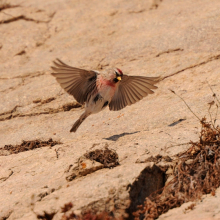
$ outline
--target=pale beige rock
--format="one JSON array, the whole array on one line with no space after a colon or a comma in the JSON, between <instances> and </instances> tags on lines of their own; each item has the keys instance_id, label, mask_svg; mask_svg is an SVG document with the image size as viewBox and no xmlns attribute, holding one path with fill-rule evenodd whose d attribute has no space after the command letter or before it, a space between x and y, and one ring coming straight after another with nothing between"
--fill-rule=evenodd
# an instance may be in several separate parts
<instances>
[{"instance_id":1,"label":"pale beige rock","mask_svg":"<svg viewBox=\"0 0 220 220\"><path fill-rule=\"evenodd\" d=\"M168 89L173 90L185 100L199 118L209 115L208 111L213 95L209 87L208 82L216 94L220 94L220 28L220 0L200 0L196 1L184 0L144 1L110 0L104 1L40 0L36 1L8 0L7 2L20 7L3 9L0 13L0 148L10 144L19 144L24 140L47 139L52 138L64 143L51 148L46 147L7 156L0 156L0 219L36 219L33 209L36 213L56 211L55 219L61 219L60 207L69 202L74 202L73 210L79 212L89 207L102 210L106 206L108 210L115 210L116 215L125 214L125 209L129 207L130 187L134 187L136 179L144 173L147 177L142 179L148 187L151 179L157 187L161 186L161 174L153 164L145 163L147 158L158 154L172 156L187 149L190 141L197 141L200 133L200 123L188 109L182 101ZM82 107L72 108L69 112L62 109L66 104L75 103L74 99L63 91L50 73L52 62L56 57L73 66L89 69L103 69L113 66L121 68L125 74L164 77L154 94L147 97L141 101L118 112L111 112L107 110L87 118L76 133L69 133L70 128L83 111ZM76 166L79 158L88 151L104 148L106 144L118 153L120 166L111 169L103 168L67 183L65 170L71 165ZM219 219L219 193L214 197L208 196L196 205L196 209L183 214L188 203L159 217L162 219ZM213 105L211 111L214 118L217 106ZM138 190L143 187L138 181ZM216 123L220 123L218 114ZM156 189L152 186L151 192Z\"/></svg>"},{"instance_id":2,"label":"pale beige rock","mask_svg":"<svg viewBox=\"0 0 220 220\"><path fill-rule=\"evenodd\" d=\"M220 217L219 211L220 209L219 204L219 200L220 194L218 189L215 196L207 195L202 197L201 201L198 201L194 203L195 205L193 209L186 209L193 203L191 202L182 205L180 208L176 208L169 211L169 212L162 215L158 218L159 220L172 219L170 220L178 219L182 220L187 219L194 220L199 219L204 220L215 219L219 219Z\"/></svg>"},{"instance_id":3,"label":"pale beige rock","mask_svg":"<svg viewBox=\"0 0 220 220\"><path fill-rule=\"evenodd\" d=\"M71 181L78 177L80 177L85 176L103 168L104 168L104 165L98 162L87 159L83 157L82 157L80 158L79 158L77 166L69 168L68 169L66 172L67 174L66 179L67 181Z\"/></svg>"}]
</instances>

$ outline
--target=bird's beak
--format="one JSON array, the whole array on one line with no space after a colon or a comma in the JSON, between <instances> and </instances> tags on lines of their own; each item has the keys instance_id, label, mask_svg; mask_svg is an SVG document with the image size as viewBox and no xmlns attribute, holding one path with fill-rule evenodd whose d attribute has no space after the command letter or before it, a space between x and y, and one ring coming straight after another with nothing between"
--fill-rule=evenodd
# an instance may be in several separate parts
<instances>
[{"instance_id":1,"label":"bird's beak","mask_svg":"<svg viewBox=\"0 0 220 220\"><path fill-rule=\"evenodd\" d=\"M121 77L119 76L116 78L120 81L121 81Z\"/></svg>"}]
</instances>

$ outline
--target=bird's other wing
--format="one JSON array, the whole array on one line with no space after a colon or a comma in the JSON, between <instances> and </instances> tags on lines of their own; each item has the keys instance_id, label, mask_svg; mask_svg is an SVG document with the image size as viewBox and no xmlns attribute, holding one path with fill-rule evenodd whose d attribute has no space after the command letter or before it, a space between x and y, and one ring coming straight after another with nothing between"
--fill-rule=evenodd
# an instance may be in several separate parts
<instances>
[{"instance_id":1,"label":"bird's other wing","mask_svg":"<svg viewBox=\"0 0 220 220\"><path fill-rule=\"evenodd\" d=\"M57 58L54 62L54 66L51 67L53 71L52 75L55 76L57 81L65 91L72 95L73 95L77 102L81 103L82 104L87 100L89 99L91 95L96 89L96 85L97 73L94 71L89 71L69 66Z\"/></svg>"},{"instance_id":2,"label":"bird's other wing","mask_svg":"<svg viewBox=\"0 0 220 220\"><path fill-rule=\"evenodd\" d=\"M158 82L160 79L160 77L151 77L137 76L133 76L123 75L123 76L122 80L118 83L120 83L110 103L109 104L109 109L113 111L117 111L121 109L122 109L128 105L131 105L137 102L149 94L155 93L151 90L153 89L157 89L157 87L153 85Z\"/></svg>"}]
</instances>

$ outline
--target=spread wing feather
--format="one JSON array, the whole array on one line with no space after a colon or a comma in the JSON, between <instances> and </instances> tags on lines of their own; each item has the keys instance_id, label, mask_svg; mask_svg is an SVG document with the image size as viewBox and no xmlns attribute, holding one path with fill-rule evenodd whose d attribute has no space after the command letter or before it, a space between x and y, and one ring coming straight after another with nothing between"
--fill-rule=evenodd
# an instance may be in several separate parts
<instances>
[{"instance_id":1,"label":"spread wing feather","mask_svg":"<svg viewBox=\"0 0 220 220\"><path fill-rule=\"evenodd\" d=\"M135 76L131 76L123 75L122 80L118 83L120 83L109 105L110 110L115 111L119 110L127 106L135 103L140 100L149 94L155 93L151 90L153 89L157 89L157 87L153 85L158 82L160 78L161 77L153 77Z\"/></svg>"},{"instance_id":2,"label":"spread wing feather","mask_svg":"<svg viewBox=\"0 0 220 220\"><path fill-rule=\"evenodd\" d=\"M88 71L86 70L73 67L70 66L58 59L52 63L55 65L51 67L53 71L52 75L55 76L57 81L65 91L72 95L73 95L77 102L81 103L82 104L87 101L90 97L92 93L96 91L96 85L97 73L94 71Z\"/></svg>"}]
</instances>

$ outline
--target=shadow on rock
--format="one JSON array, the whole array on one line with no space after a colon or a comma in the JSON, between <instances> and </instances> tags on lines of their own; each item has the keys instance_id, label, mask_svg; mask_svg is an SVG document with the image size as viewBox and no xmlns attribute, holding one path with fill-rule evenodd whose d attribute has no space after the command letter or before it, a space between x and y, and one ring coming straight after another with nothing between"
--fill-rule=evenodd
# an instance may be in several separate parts
<instances>
[{"instance_id":1,"label":"shadow on rock","mask_svg":"<svg viewBox=\"0 0 220 220\"><path fill-rule=\"evenodd\" d=\"M156 192L162 188L164 187L165 181L165 173L157 166L152 162L140 173L140 174L130 187L130 193L129 191L131 203L130 206L127 211L129 215L129 220L138 219L143 219L144 215L142 214L135 214L135 212L139 206L143 206L145 203L145 199L154 192ZM137 218L134 217L139 217Z\"/></svg>"},{"instance_id":2,"label":"shadow on rock","mask_svg":"<svg viewBox=\"0 0 220 220\"><path fill-rule=\"evenodd\" d=\"M134 132L130 132L132 133L125 132L121 134L111 136L107 138L103 138L106 140L116 141L121 137L128 135L132 135L133 134L138 133L141 131L138 131Z\"/></svg>"}]
</instances>

